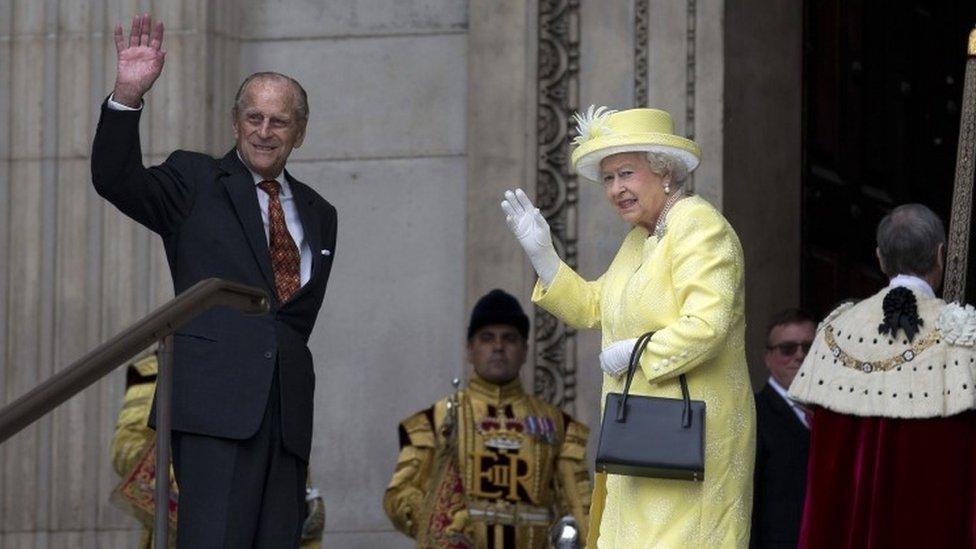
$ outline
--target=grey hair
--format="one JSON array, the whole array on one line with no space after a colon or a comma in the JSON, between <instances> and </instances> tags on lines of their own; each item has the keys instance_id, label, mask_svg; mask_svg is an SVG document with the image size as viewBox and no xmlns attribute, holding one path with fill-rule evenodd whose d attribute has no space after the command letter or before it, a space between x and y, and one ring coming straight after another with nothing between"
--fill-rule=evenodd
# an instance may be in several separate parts
<instances>
[{"instance_id":1,"label":"grey hair","mask_svg":"<svg viewBox=\"0 0 976 549\"><path fill-rule=\"evenodd\" d=\"M876 238L882 269L888 277L903 274L923 276L931 272L938 263L939 246L947 241L943 221L929 208L920 204L905 204L897 207L884 217L878 225Z\"/></svg>"},{"instance_id":2,"label":"grey hair","mask_svg":"<svg viewBox=\"0 0 976 549\"><path fill-rule=\"evenodd\" d=\"M295 115L298 120L302 122L307 122L310 110L309 110L307 93L298 81L286 75L271 71L255 72L247 77L240 86L235 96L234 105L232 111L233 116L236 120L241 111L246 107L244 97L244 92L250 83L256 80L267 80L290 83L293 89L295 105Z\"/></svg>"},{"instance_id":3,"label":"grey hair","mask_svg":"<svg viewBox=\"0 0 976 549\"><path fill-rule=\"evenodd\" d=\"M671 182L675 187L682 187L688 176L688 170L685 164L678 158L672 154L650 151L645 154L651 167L652 172L662 177L670 176Z\"/></svg>"}]
</instances>

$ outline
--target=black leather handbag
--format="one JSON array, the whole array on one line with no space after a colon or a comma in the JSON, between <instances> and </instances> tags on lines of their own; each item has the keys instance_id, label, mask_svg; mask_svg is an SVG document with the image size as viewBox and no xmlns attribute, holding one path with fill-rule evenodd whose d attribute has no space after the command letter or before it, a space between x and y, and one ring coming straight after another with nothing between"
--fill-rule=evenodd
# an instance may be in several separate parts
<instances>
[{"instance_id":1,"label":"black leather handbag","mask_svg":"<svg viewBox=\"0 0 976 549\"><path fill-rule=\"evenodd\" d=\"M683 399L629 395L630 386L641 355L653 335L650 331L638 338L631 355L623 394L610 392L606 398L596 459L596 471L605 473L634 476L699 481L704 481L705 437L705 402L690 399L685 375L679 375Z\"/></svg>"}]
</instances>

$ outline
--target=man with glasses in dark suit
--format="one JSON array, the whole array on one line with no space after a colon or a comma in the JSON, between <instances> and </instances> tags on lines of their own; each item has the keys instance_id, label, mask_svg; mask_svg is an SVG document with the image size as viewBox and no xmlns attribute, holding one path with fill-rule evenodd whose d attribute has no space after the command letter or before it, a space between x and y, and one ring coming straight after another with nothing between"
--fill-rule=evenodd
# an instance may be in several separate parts
<instances>
[{"instance_id":1,"label":"man with glasses in dark suit","mask_svg":"<svg viewBox=\"0 0 976 549\"><path fill-rule=\"evenodd\" d=\"M787 309L773 316L767 326L766 348L764 362L770 374L769 380L756 395L757 429L757 441L751 548L796 548L801 520L805 490L810 420L809 412L788 398L787 392L815 338L816 324L811 315L799 309Z\"/></svg>"}]
</instances>

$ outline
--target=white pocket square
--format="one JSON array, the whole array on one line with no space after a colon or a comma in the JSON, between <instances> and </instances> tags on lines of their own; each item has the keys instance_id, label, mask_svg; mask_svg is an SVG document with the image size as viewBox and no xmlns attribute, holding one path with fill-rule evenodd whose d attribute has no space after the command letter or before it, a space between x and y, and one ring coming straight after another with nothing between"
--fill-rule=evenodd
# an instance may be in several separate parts
<instances>
[{"instance_id":1,"label":"white pocket square","mask_svg":"<svg viewBox=\"0 0 976 549\"><path fill-rule=\"evenodd\" d=\"M331 251L327 249L322 249L321 251L321 255L325 256L329 256L331 255Z\"/></svg>"}]
</instances>

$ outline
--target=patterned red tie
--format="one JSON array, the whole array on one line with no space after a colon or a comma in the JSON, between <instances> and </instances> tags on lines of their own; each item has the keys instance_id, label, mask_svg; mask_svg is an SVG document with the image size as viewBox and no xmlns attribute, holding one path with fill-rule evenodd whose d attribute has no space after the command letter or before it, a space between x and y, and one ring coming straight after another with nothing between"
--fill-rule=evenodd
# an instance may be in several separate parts
<instances>
[{"instance_id":1,"label":"patterned red tie","mask_svg":"<svg viewBox=\"0 0 976 549\"><path fill-rule=\"evenodd\" d=\"M279 197L281 186L276 180L263 180L257 186L269 195L269 203L268 208L270 253L276 288L276 292L281 303L286 302L301 287L300 272L300 256L299 251L286 226L284 214Z\"/></svg>"}]
</instances>

